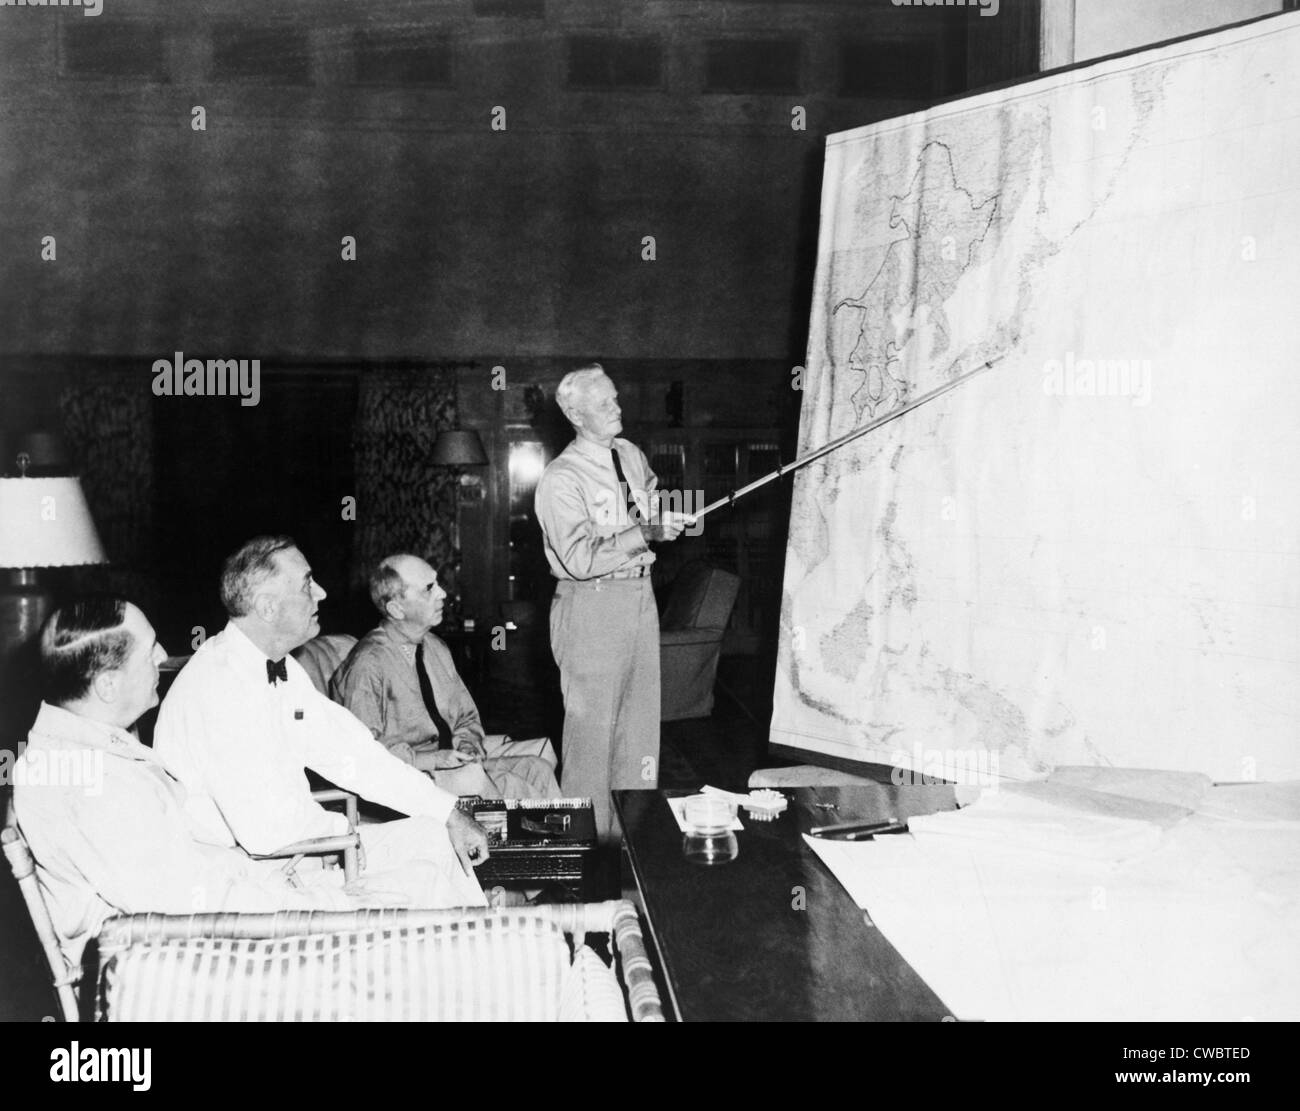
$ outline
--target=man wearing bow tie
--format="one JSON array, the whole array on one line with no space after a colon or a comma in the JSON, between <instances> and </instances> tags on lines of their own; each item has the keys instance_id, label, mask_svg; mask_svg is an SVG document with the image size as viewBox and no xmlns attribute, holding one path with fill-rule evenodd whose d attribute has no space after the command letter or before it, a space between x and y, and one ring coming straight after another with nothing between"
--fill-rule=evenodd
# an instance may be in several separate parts
<instances>
[{"instance_id":1,"label":"man wearing bow tie","mask_svg":"<svg viewBox=\"0 0 1300 1111\"><path fill-rule=\"evenodd\" d=\"M602 836L612 840L617 831L612 812L610 789L655 787L658 777L661 705L658 614L649 576L655 557L648 543L676 539L690 519L678 513L655 513L652 503L657 480L641 450L617 434L623 430L616 388L598 363L567 374L556 390L556 401L575 430L575 440L547 466L536 490L535 509L544 534L546 556L557 585L550 616L551 644L560 672L565 709L562 788L568 796L591 796Z\"/></svg>"},{"instance_id":2,"label":"man wearing bow tie","mask_svg":"<svg viewBox=\"0 0 1300 1111\"><path fill-rule=\"evenodd\" d=\"M230 619L223 631L204 642L176 679L160 711L155 732L155 750L187 788L201 819L213 825L223 823L240 846L254 854L265 853L304 839L346 832L346 819L314 802L304 769L310 769L336 785L410 817L361 829L367 874L396 874L409 863L434 864L437 883L409 893L413 902L426 906L482 905L485 900L471 868L487 858L487 837L479 826L455 809L455 798L375 744L369 730L349 712L319 693L289 652L319 633L318 606L327 594L314 580L307 560L288 537L259 537L246 543L225 561L220 592Z\"/></svg>"}]
</instances>

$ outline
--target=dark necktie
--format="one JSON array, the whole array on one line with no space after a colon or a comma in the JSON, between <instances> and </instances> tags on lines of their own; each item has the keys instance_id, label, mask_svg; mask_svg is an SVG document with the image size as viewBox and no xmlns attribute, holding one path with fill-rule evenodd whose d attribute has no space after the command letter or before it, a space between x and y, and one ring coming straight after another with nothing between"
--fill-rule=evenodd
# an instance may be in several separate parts
<instances>
[{"instance_id":1,"label":"dark necktie","mask_svg":"<svg viewBox=\"0 0 1300 1111\"><path fill-rule=\"evenodd\" d=\"M617 449L612 444L610 449L617 480L624 494L628 513L630 521L634 523L640 523L640 514L630 485L627 481Z\"/></svg>"},{"instance_id":2,"label":"dark necktie","mask_svg":"<svg viewBox=\"0 0 1300 1111\"><path fill-rule=\"evenodd\" d=\"M438 710L433 693L432 686L424 660L425 644L421 643L417 648L416 657L417 676L422 697L428 712L437 729L438 735L438 748L443 749L452 748L452 732L448 723Z\"/></svg>"},{"instance_id":3,"label":"dark necktie","mask_svg":"<svg viewBox=\"0 0 1300 1111\"><path fill-rule=\"evenodd\" d=\"M287 671L286 662L284 658L278 661L272 661L268 659L266 662L267 678L269 684L273 685L278 681L282 681L287 682Z\"/></svg>"}]
</instances>

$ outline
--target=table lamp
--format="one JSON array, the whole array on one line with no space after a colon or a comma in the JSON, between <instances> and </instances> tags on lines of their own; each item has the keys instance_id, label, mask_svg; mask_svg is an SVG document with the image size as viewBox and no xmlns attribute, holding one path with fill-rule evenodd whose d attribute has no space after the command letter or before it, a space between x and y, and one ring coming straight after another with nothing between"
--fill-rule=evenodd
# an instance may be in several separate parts
<instances>
[{"instance_id":1,"label":"table lamp","mask_svg":"<svg viewBox=\"0 0 1300 1111\"><path fill-rule=\"evenodd\" d=\"M26 477L29 458L24 452L18 456L19 477L0 477L0 568L9 570L8 580L0 590L0 656L5 656L35 635L51 610L51 596L37 581L36 569L103 563L108 562L91 516L78 477Z\"/></svg>"},{"instance_id":2,"label":"table lamp","mask_svg":"<svg viewBox=\"0 0 1300 1111\"><path fill-rule=\"evenodd\" d=\"M486 465L489 461L478 432L474 430L453 429L440 431L433 446L432 462L436 465L465 466L475 466Z\"/></svg>"}]
</instances>

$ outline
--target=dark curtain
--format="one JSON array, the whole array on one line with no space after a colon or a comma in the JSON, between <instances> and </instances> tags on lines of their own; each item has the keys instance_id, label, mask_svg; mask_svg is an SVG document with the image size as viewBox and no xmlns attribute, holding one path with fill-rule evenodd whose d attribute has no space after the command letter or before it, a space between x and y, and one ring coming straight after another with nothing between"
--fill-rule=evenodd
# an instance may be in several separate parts
<instances>
[{"instance_id":1,"label":"dark curtain","mask_svg":"<svg viewBox=\"0 0 1300 1111\"><path fill-rule=\"evenodd\" d=\"M109 567L74 569L66 577L73 590L110 590L124 594L149 611L159 603L152 557L154 481L154 440L152 435L150 378L143 374L103 370L93 380L73 382L62 389L58 400L65 439L72 462L71 472L80 475L86 499L110 563Z\"/></svg>"},{"instance_id":2,"label":"dark curtain","mask_svg":"<svg viewBox=\"0 0 1300 1111\"><path fill-rule=\"evenodd\" d=\"M156 453L156 560L166 602L158 628L168 632L167 648L188 653L194 646L194 626L214 634L226 621L217 590L221 566L226 556L254 535L287 534L293 537L313 568L317 580L329 593L320 615L326 632L350 628L353 618L348 588L355 528L349 505L358 493L352 467L351 442L357 402L357 376L335 370L263 369L259 404L247 408L231 397L151 397Z\"/></svg>"},{"instance_id":3,"label":"dark curtain","mask_svg":"<svg viewBox=\"0 0 1300 1111\"><path fill-rule=\"evenodd\" d=\"M433 465L432 450L439 431L456 426L456 370L448 369L366 371L361 377L354 443L357 492L357 526L354 532L352 571L354 587L361 591L369 568L386 555L405 550L427 559L447 586L453 569L456 510L456 477L451 468Z\"/></svg>"},{"instance_id":4,"label":"dark curtain","mask_svg":"<svg viewBox=\"0 0 1300 1111\"><path fill-rule=\"evenodd\" d=\"M450 586L454 564L455 472L430 462L438 431L456 425L456 371L449 368L360 370L354 373L264 372L260 404L244 408L231 398L154 398L148 374L102 369L62 388L59 400L66 440L111 563L110 567L76 569L54 576L70 590L113 589L143 605L172 651L189 651L193 626L212 632L224 621L216 590L221 559L243 540L262 531L294 534L330 595L321 616L327 630L361 631L374 620L364 587L367 569L380 557L403 549L426 557Z\"/></svg>"}]
</instances>

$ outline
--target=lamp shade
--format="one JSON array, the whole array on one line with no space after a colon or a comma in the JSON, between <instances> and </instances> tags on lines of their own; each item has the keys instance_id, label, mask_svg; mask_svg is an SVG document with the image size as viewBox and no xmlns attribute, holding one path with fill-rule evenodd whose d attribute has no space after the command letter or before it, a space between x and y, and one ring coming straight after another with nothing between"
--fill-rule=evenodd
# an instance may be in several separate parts
<instances>
[{"instance_id":1,"label":"lamp shade","mask_svg":"<svg viewBox=\"0 0 1300 1111\"><path fill-rule=\"evenodd\" d=\"M469 466L487 465L488 459L478 432L474 430L445 430L439 433L433 448L432 460L435 465Z\"/></svg>"},{"instance_id":2,"label":"lamp shade","mask_svg":"<svg viewBox=\"0 0 1300 1111\"><path fill-rule=\"evenodd\" d=\"M107 560L83 494L79 478L72 477L0 478L0 568L51 567L103 563Z\"/></svg>"}]
</instances>

